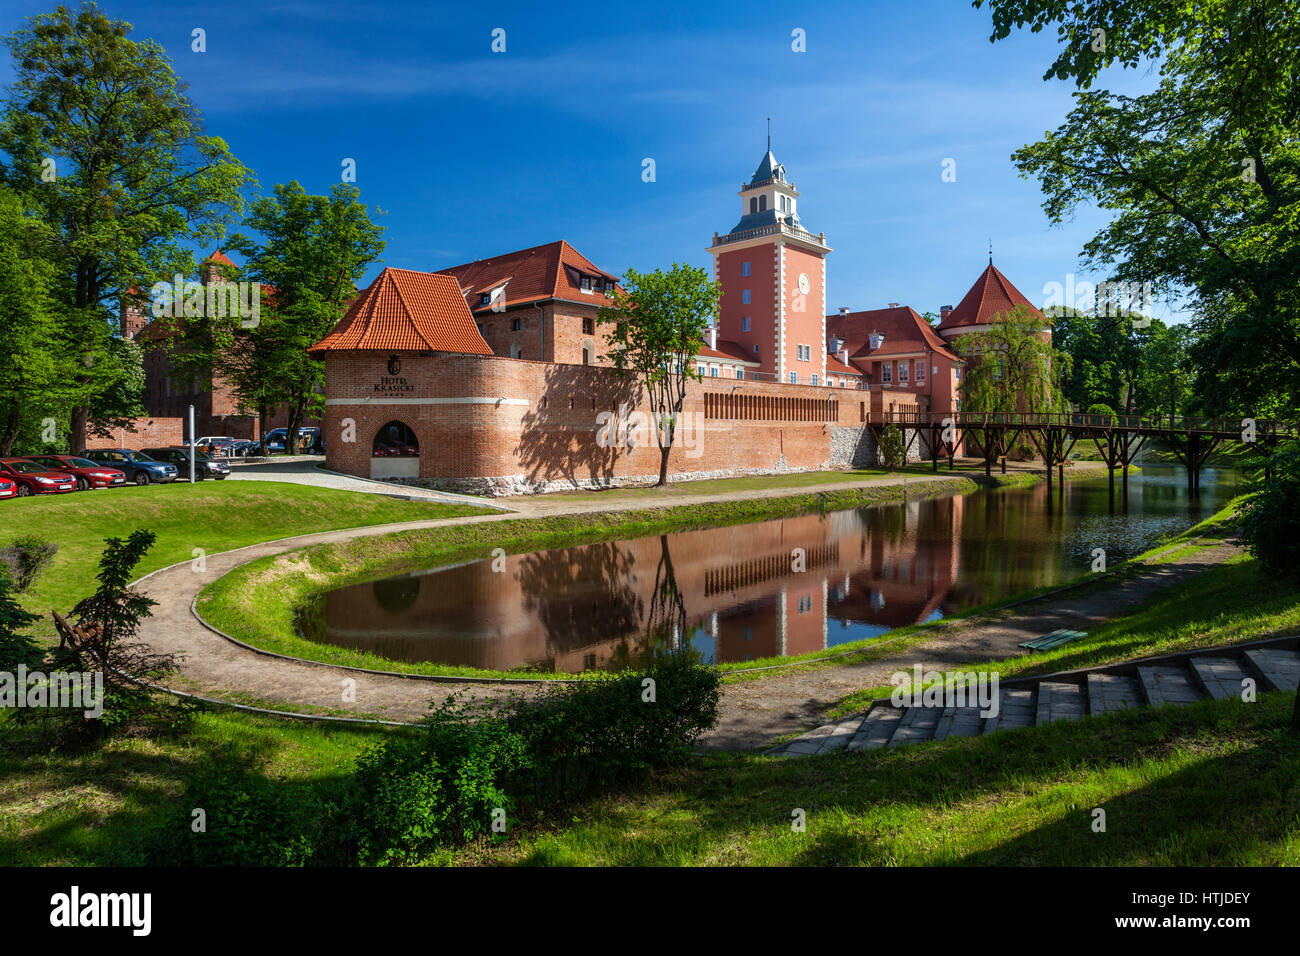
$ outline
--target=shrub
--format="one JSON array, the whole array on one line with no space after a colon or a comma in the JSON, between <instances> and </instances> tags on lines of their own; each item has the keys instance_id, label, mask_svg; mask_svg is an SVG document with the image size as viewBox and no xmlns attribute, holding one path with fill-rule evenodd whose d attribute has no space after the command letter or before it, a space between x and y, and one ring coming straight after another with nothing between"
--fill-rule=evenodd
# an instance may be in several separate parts
<instances>
[{"instance_id":1,"label":"shrub","mask_svg":"<svg viewBox=\"0 0 1300 956\"><path fill-rule=\"evenodd\" d=\"M506 723L527 742L533 773L529 794L540 803L597 788L625 782L687 756L700 736L716 723L720 680L717 669L702 665L692 652L666 652L658 654L646 671L613 674L571 685L550 685L535 699L516 702Z\"/></svg>"},{"instance_id":2,"label":"shrub","mask_svg":"<svg viewBox=\"0 0 1300 956\"><path fill-rule=\"evenodd\" d=\"M192 781L183 798L145 842L142 854L147 865L192 866L299 866L316 861L321 821L327 814L321 799L288 792L289 786L235 767L219 766L206 771ZM204 812L204 830L194 831L196 808Z\"/></svg>"},{"instance_id":3,"label":"shrub","mask_svg":"<svg viewBox=\"0 0 1300 956\"><path fill-rule=\"evenodd\" d=\"M1116 417L1115 411L1107 405L1100 403L1094 403L1087 408L1086 414L1091 415L1098 415L1105 416L1113 422Z\"/></svg>"},{"instance_id":4,"label":"shrub","mask_svg":"<svg viewBox=\"0 0 1300 956\"><path fill-rule=\"evenodd\" d=\"M1300 581L1300 442L1279 447L1266 461L1272 477L1259 481L1247 499L1240 521L1242 537L1251 553L1272 573L1289 580Z\"/></svg>"},{"instance_id":5,"label":"shrub","mask_svg":"<svg viewBox=\"0 0 1300 956\"><path fill-rule=\"evenodd\" d=\"M58 549L56 544L36 536L25 536L15 540L9 545L0 549L0 564L7 567L18 592L25 592L33 581L51 562Z\"/></svg>"},{"instance_id":6,"label":"shrub","mask_svg":"<svg viewBox=\"0 0 1300 956\"><path fill-rule=\"evenodd\" d=\"M900 467L904 462L906 446L902 432L891 423L884 426L880 433L878 441L878 461L887 468L892 469Z\"/></svg>"},{"instance_id":7,"label":"shrub","mask_svg":"<svg viewBox=\"0 0 1300 956\"><path fill-rule=\"evenodd\" d=\"M356 788L342 839L355 847L355 856L363 863L411 863L438 846L453 845L491 831L494 812L503 811L508 817L515 805L505 790L508 777L528 764L523 741L498 718L485 715L475 722L472 708L462 706L453 698L432 714L419 735L395 734L358 757Z\"/></svg>"},{"instance_id":8,"label":"shrub","mask_svg":"<svg viewBox=\"0 0 1300 956\"><path fill-rule=\"evenodd\" d=\"M0 566L0 672L14 673L20 664L32 667L40 660L42 653L39 644L25 631L38 620L38 616L25 611L12 596L13 585L4 568Z\"/></svg>"}]
</instances>

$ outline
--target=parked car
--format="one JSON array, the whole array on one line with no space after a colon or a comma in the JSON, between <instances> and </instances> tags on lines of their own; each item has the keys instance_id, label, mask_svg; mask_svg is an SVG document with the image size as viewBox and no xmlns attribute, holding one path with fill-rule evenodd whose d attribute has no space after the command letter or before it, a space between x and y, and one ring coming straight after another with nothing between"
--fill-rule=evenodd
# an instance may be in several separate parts
<instances>
[{"instance_id":1,"label":"parked car","mask_svg":"<svg viewBox=\"0 0 1300 956\"><path fill-rule=\"evenodd\" d=\"M35 455L28 458L53 470L67 473L75 477L77 490L85 490L126 484L126 474L121 470L81 457L66 455Z\"/></svg>"},{"instance_id":2,"label":"parked car","mask_svg":"<svg viewBox=\"0 0 1300 956\"><path fill-rule=\"evenodd\" d=\"M208 453L213 454L219 449L236 441L233 437L225 436L209 436L199 438L195 444Z\"/></svg>"},{"instance_id":3,"label":"parked car","mask_svg":"<svg viewBox=\"0 0 1300 956\"><path fill-rule=\"evenodd\" d=\"M17 486L16 482L10 479L0 476L0 499L13 497L17 496Z\"/></svg>"},{"instance_id":4,"label":"parked car","mask_svg":"<svg viewBox=\"0 0 1300 956\"><path fill-rule=\"evenodd\" d=\"M142 452L128 449L94 449L86 452L86 457L95 462L106 464L123 471L131 481L139 485L147 485L153 482L167 483L178 479L178 468L173 464L157 461Z\"/></svg>"},{"instance_id":5,"label":"parked car","mask_svg":"<svg viewBox=\"0 0 1300 956\"><path fill-rule=\"evenodd\" d=\"M158 461L172 464L177 468L179 480L187 480L190 472L190 451L186 448L177 446L142 449L144 453ZM195 456L195 479L200 480L207 478L224 479L230 475L230 465L224 461L217 460L202 451L196 451Z\"/></svg>"},{"instance_id":6,"label":"parked car","mask_svg":"<svg viewBox=\"0 0 1300 956\"><path fill-rule=\"evenodd\" d=\"M323 444L320 440L320 428L312 426L299 427L298 449L301 454L318 443L323 449ZM287 428L276 428L269 431L266 436L266 443L269 451L286 451Z\"/></svg>"},{"instance_id":7,"label":"parked car","mask_svg":"<svg viewBox=\"0 0 1300 956\"><path fill-rule=\"evenodd\" d=\"M260 450L260 443L256 441L245 439L238 439L223 446L221 450L226 457L233 457L244 458L251 454L257 454Z\"/></svg>"},{"instance_id":8,"label":"parked car","mask_svg":"<svg viewBox=\"0 0 1300 956\"><path fill-rule=\"evenodd\" d=\"M64 472L54 471L39 463L21 458L0 459L0 474L17 485L16 491L18 496L24 497L36 494L70 492L76 490L76 482L73 476Z\"/></svg>"}]
</instances>

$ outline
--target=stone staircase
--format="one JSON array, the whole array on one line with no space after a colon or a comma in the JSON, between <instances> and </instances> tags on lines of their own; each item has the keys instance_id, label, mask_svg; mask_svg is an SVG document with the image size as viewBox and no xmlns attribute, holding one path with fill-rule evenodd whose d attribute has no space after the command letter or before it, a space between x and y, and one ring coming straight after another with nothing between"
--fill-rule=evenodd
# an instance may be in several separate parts
<instances>
[{"instance_id":1,"label":"stone staircase","mask_svg":"<svg viewBox=\"0 0 1300 956\"><path fill-rule=\"evenodd\" d=\"M766 751L772 756L803 756L845 750L852 752L984 734L1109 713L1125 709L1189 704L1206 699L1241 698L1245 680L1254 679L1256 693L1296 689L1300 679L1300 636L1291 636L1035 677L1000 681L997 714L985 717L978 706L894 706L889 698L873 701L868 710L835 724L829 724Z\"/></svg>"}]
</instances>

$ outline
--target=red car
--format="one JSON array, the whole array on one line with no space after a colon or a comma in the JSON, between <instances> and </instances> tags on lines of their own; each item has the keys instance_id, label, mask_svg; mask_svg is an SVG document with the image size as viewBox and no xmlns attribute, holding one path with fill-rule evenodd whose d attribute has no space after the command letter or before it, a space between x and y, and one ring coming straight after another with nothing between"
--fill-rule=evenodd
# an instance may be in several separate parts
<instances>
[{"instance_id":1,"label":"red car","mask_svg":"<svg viewBox=\"0 0 1300 956\"><path fill-rule=\"evenodd\" d=\"M124 472L107 465L84 458L70 455L28 455L28 460L38 463L52 470L72 475L76 480L76 490L103 488L126 484L126 476Z\"/></svg>"},{"instance_id":2,"label":"red car","mask_svg":"<svg viewBox=\"0 0 1300 956\"><path fill-rule=\"evenodd\" d=\"M0 499L12 497L16 497L17 493L17 484L12 480L0 477Z\"/></svg>"},{"instance_id":3,"label":"red car","mask_svg":"<svg viewBox=\"0 0 1300 956\"><path fill-rule=\"evenodd\" d=\"M16 483L18 496L26 497L35 494L70 492L76 489L76 479L68 473L54 471L41 464L22 458L0 459L0 476Z\"/></svg>"}]
</instances>

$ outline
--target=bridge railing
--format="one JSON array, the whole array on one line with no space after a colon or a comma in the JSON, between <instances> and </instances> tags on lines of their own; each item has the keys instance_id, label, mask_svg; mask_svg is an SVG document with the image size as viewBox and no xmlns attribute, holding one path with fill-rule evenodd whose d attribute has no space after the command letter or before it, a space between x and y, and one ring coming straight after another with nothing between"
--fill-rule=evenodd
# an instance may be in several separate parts
<instances>
[{"instance_id":1,"label":"bridge railing","mask_svg":"<svg viewBox=\"0 0 1300 956\"><path fill-rule=\"evenodd\" d=\"M993 413L906 411L884 412L884 422L907 427L942 427L950 424L958 428L1003 427L1063 427L1082 430L1105 429L1148 433L1207 434L1229 437L1247 435L1253 425L1255 439L1296 437L1300 432L1296 423L1265 420L1252 420L1244 417L1216 418L1177 415L1151 416L1067 412L1059 413Z\"/></svg>"}]
</instances>

